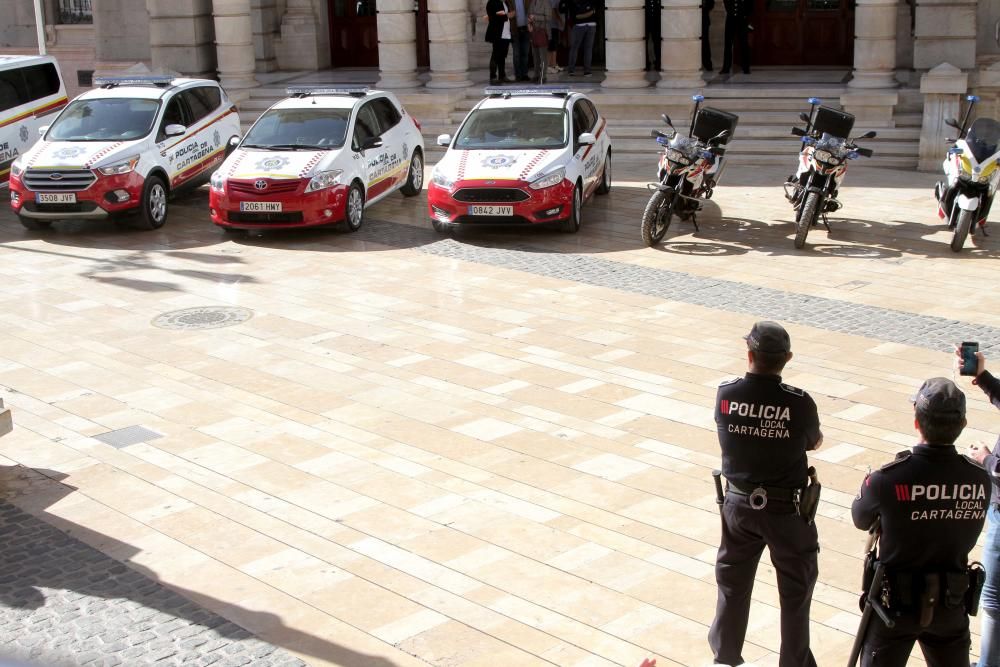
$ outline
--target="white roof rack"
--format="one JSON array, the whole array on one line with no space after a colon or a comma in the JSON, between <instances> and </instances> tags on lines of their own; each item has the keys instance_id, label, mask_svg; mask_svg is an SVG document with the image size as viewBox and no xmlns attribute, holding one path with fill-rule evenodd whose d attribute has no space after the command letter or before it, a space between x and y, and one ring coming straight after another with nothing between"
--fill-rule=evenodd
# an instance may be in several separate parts
<instances>
[{"instance_id":1,"label":"white roof rack","mask_svg":"<svg viewBox=\"0 0 1000 667\"><path fill-rule=\"evenodd\" d=\"M484 95L491 97L503 97L537 95L550 96L568 96L571 92L570 88L566 86L554 85L541 85L528 88L518 87L491 86L484 89Z\"/></svg>"},{"instance_id":2,"label":"white roof rack","mask_svg":"<svg viewBox=\"0 0 1000 667\"><path fill-rule=\"evenodd\" d=\"M325 96L344 96L365 97L370 91L370 87L359 85L354 86L350 85L339 86L323 85L295 85L287 87L286 94L290 97Z\"/></svg>"},{"instance_id":3,"label":"white roof rack","mask_svg":"<svg viewBox=\"0 0 1000 667\"><path fill-rule=\"evenodd\" d=\"M93 86L101 88L112 88L122 86L152 86L165 87L170 85L174 81L176 77L168 75L151 75L147 76L104 77L95 77L93 80Z\"/></svg>"}]
</instances>

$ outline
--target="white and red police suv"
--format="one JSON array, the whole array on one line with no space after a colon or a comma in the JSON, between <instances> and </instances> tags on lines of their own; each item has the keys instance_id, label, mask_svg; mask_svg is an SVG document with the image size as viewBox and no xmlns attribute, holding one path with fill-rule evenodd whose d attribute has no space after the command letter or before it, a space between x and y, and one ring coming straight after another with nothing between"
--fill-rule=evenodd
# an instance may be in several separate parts
<instances>
[{"instance_id":1,"label":"white and red police suv","mask_svg":"<svg viewBox=\"0 0 1000 667\"><path fill-rule=\"evenodd\" d=\"M54 219L97 219L124 213L137 213L144 228L157 229L166 221L169 195L179 189L203 184L240 136L238 112L216 81L160 76L137 77L95 79L96 88L75 98L49 127L41 127L42 139L12 164L10 183L12 207L26 227L36 229L49 226Z\"/></svg>"},{"instance_id":2,"label":"white and red police suv","mask_svg":"<svg viewBox=\"0 0 1000 667\"><path fill-rule=\"evenodd\" d=\"M594 193L605 194L611 189L611 142L603 119L587 96L565 88L542 86L528 89L486 88L486 97L471 110L455 136L441 135L437 143L448 147L445 157L436 165L428 190L429 215L436 230L443 231L453 226L478 223L493 224L525 224L558 223L563 231L576 232L580 228L582 206Z\"/></svg>"},{"instance_id":3,"label":"white and red police suv","mask_svg":"<svg viewBox=\"0 0 1000 667\"><path fill-rule=\"evenodd\" d=\"M397 190L410 197L421 192L423 181L423 141L418 122L408 114L393 94L360 87L289 87L288 97L271 107L253 124L240 144L211 178L210 205L212 222L226 230L305 227L343 222L353 232L362 226L365 208Z\"/></svg>"},{"instance_id":4,"label":"white and red police suv","mask_svg":"<svg viewBox=\"0 0 1000 667\"><path fill-rule=\"evenodd\" d=\"M50 56L0 56L0 188L7 185L12 163L39 139L39 128L49 124L68 103L65 87L56 60Z\"/></svg>"}]
</instances>

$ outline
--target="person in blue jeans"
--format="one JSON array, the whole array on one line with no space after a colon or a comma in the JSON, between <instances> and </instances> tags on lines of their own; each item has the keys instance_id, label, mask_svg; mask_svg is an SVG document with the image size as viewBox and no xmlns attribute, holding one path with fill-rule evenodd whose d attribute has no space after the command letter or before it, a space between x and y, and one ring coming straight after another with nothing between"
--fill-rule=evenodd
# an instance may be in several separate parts
<instances>
[{"instance_id":1,"label":"person in blue jeans","mask_svg":"<svg viewBox=\"0 0 1000 667\"><path fill-rule=\"evenodd\" d=\"M1000 667L1000 510L997 505L1000 500L1000 459L995 452L997 444L992 452L984 442L970 445L969 457L981 464L991 476L992 484L991 500L987 516L988 525L982 560L986 571L986 579L980 600L981 630L980 658L977 667ZM1000 381L985 369L985 356L979 351L977 355L978 364L975 377L972 382L983 390L995 407L1000 408ZM960 354L956 347L956 356Z\"/></svg>"},{"instance_id":2,"label":"person in blue jeans","mask_svg":"<svg viewBox=\"0 0 1000 667\"><path fill-rule=\"evenodd\" d=\"M572 4L571 16L574 24L570 36L570 46L567 70L569 75L574 76L579 52L582 46L583 52L583 76L591 76L591 67L594 43L597 30L597 12L596 3L591 0L575 0Z\"/></svg>"}]
</instances>

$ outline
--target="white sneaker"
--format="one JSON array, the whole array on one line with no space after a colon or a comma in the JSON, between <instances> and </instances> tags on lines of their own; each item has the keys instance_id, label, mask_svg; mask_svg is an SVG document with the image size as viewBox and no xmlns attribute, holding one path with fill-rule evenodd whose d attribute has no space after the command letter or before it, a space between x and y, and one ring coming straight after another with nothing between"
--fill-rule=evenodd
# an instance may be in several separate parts
<instances>
[{"instance_id":1,"label":"white sneaker","mask_svg":"<svg viewBox=\"0 0 1000 667\"><path fill-rule=\"evenodd\" d=\"M550 74L557 74L560 70L561 69L555 66L549 66L547 69L547 73Z\"/></svg>"}]
</instances>

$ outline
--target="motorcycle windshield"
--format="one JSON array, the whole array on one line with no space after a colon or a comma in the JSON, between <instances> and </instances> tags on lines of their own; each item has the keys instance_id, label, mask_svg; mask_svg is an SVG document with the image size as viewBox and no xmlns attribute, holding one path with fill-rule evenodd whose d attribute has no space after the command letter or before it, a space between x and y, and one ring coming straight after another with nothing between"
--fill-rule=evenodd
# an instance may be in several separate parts
<instances>
[{"instance_id":1,"label":"motorcycle windshield","mask_svg":"<svg viewBox=\"0 0 1000 667\"><path fill-rule=\"evenodd\" d=\"M834 153L838 152L847 142L843 139L827 133L823 133L822 137L817 141L816 148L821 150L825 150Z\"/></svg>"},{"instance_id":2,"label":"motorcycle windshield","mask_svg":"<svg viewBox=\"0 0 1000 667\"><path fill-rule=\"evenodd\" d=\"M978 118L969 129L966 136L966 142L972 154L977 162L983 162L998 151L998 144L1000 144L1000 122L991 118Z\"/></svg>"}]
</instances>

